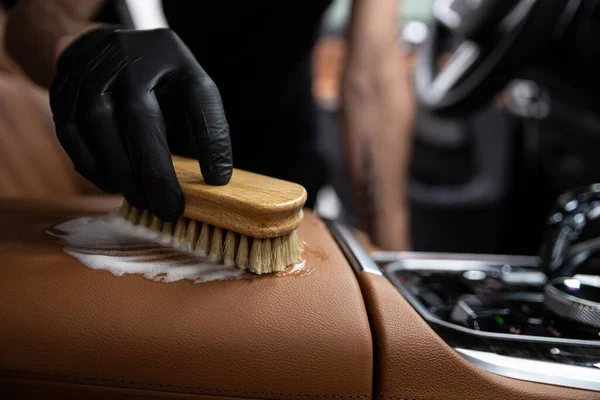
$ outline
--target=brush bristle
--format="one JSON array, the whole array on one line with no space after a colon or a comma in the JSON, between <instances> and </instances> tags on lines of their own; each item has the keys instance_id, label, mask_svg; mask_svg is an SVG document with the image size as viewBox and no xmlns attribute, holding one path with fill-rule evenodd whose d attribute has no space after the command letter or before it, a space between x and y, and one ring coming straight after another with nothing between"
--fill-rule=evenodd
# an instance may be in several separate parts
<instances>
[{"instance_id":1,"label":"brush bristle","mask_svg":"<svg viewBox=\"0 0 600 400\"><path fill-rule=\"evenodd\" d=\"M236 239L236 234L232 231L228 231L226 236L225 241L223 252L223 263L226 265L231 266L235 265Z\"/></svg>"},{"instance_id":2,"label":"brush bristle","mask_svg":"<svg viewBox=\"0 0 600 400\"><path fill-rule=\"evenodd\" d=\"M149 229L156 232L161 232L163 223L159 218L153 215Z\"/></svg>"},{"instance_id":3,"label":"brush bristle","mask_svg":"<svg viewBox=\"0 0 600 400\"><path fill-rule=\"evenodd\" d=\"M262 252L262 239L254 238L252 242L252 245L249 258L248 269L257 273L260 274L262 273L262 261L263 257Z\"/></svg>"},{"instance_id":4,"label":"brush bristle","mask_svg":"<svg viewBox=\"0 0 600 400\"><path fill-rule=\"evenodd\" d=\"M128 221L133 224L136 225L139 223L139 209L132 207L131 206L127 219Z\"/></svg>"},{"instance_id":5,"label":"brush bristle","mask_svg":"<svg viewBox=\"0 0 600 400\"><path fill-rule=\"evenodd\" d=\"M172 223L168 222L164 222L161 230L162 238L166 243L172 243L173 237L173 227Z\"/></svg>"},{"instance_id":6,"label":"brush bristle","mask_svg":"<svg viewBox=\"0 0 600 400\"><path fill-rule=\"evenodd\" d=\"M202 256L206 256L210 250L211 238L211 227L206 224L202 224L200 235L198 240L194 248L195 252Z\"/></svg>"},{"instance_id":7,"label":"brush bristle","mask_svg":"<svg viewBox=\"0 0 600 400\"><path fill-rule=\"evenodd\" d=\"M223 259L223 230L218 227L213 227L212 234L210 250L209 255L209 260L212 262L221 262Z\"/></svg>"},{"instance_id":8,"label":"brush bristle","mask_svg":"<svg viewBox=\"0 0 600 400\"><path fill-rule=\"evenodd\" d=\"M283 271L289 266L299 262L302 249L302 243L295 231L279 237L262 239L251 237L183 217L179 218L175 224L162 221L148 210L142 211L124 202L119 211L119 215L131 223L151 230L160 234L161 238L174 246L203 257L208 257L211 262L222 263L226 265L234 265L242 269L247 269L253 273L260 274Z\"/></svg>"},{"instance_id":9,"label":"brush bristle","mask_svg":"<svg viewBox=\"0 0 600 400\"><path fill-rule=\"evenodd\" d=\"M180 242L184 240L187 226L187 223L186 218L180 217L182 218L179 218L174 228L173 234L174 238L175 241Z\"/></svg>"},{"instance_id":10,"label":"brush bristle","mask_svg":"<svg viewBox=\"0 0 600 400\"><path fill-rule=\"evenodd\" d=\"M248 245L249 240L248 236L244 235L240 235L240 236L237 248L236 261L235 265L242 269L248 269L248 263L249 243Z\"/></svg>"},{"instance_id":11,"label":"brush bristle","mask_svg":"<svg viewBox=\"0 0 600 400\"><path fill-rule=\"evenodd\" d=\"M139 225L144 226L149 226L151 223L152 219L152 215L150 211L148 210L144 210L140 216Z\"/></svg>"},{"instance_id":12,"label":"brush bristle","mask_svg":"<svg viewBox=\"0 0 600 400\"><path fill-rule=\"evenodd\" d=\"M184 250L192 252L198 239L199 233L198 223L194 220L189 220L183 241L183 246Z\"/></svg>"},{"instance_id":13,"label":"brush bristle","mask_svg":"<svg viewBox=\"0 0 600 400\"><path fill-rule=\"evenodd\" d=\"M119 212L120 216L126 219L127 219L131 208L127 202L123 202L122 206L120 207Z\"/></svg>"}]
</instances>

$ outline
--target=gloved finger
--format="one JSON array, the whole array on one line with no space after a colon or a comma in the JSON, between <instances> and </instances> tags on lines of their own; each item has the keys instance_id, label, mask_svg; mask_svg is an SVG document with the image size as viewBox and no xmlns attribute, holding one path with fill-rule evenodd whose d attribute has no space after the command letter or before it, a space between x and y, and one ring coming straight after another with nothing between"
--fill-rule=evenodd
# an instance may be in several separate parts
<instances>
[{"instance_id":1,"label":"gloved finger","mask_svg":"<svg viewBox=\"0 0 600 400\"><path fill-rule=\"evenodd\" d=\"M164 122L158 102L153 92L133 83L130 79L124 78L117 81L115 89L115 95L118 116L126 147L133 165L135 177L140 184L149 207L160 220L173 222L182 214L184 205L183 194L175 173L170 152L166 138Z\"/></svg>"},{"instance_id":2,"label":"gloved finger","mask_svg":"<svg viewBox=\"0 0 600 400\"><path fill-rule=\"evenodd\" d=\"M80 75L64 74L60 74L52 84L49 93L50 105L53 115L57 137L61 145L70 158L76 171L86 179L93 183L102 190L108 193L118 193L119 191L111 183L107 176L103 174L89 148L77 127L74 117L75 109L78 98L81 80Z\"/></svg>"},{"instance_id":3,"label":"gloved finger","mask_svg":"<svg viewBox=\"0 0 600 400\"><path fill-rule=\"evenodd\" d=\"M106 175L99 169L95 159L80 134L74 123L64 123L60 124L56 124L56 129L57 137L61 145L69 156L73 163L75 170L85 178L93 183L99 188L105 192L113 194L119 192L110 181Z\"/></svg>"},{"instance_id":4,"label":"gloved finger","mask_svg":"<svg viewBox=\"0 0 600 400\"><path fill-rule=\"evenodd\" d=\"M80 131L85 131L85 140L94 155L99 168L101 168L110 179L114 187L123 194L130 204L141 209L147 209L147 204L142 189L135 180L133 168L115 116L114 107L111 96L105 90L104 84L83 84L76 112L76 120ZM91 77L91 82L96 81ZM95 82L103 82L101 79Z\"/></svg>"},{"instance_id":5,"label":"gloved finger","mask_svg":"<svg viewBox=\"0 0 600 400\"><path fill-rule=\"evenodd\" d=\"M185 67L179 71L175 78L182 105L186 113L196 145L201 171L206 183L213 185L223 185L228 183L231 177L233 167L232 152L229 130L229 125L227 121L220 93L215 83L199 65Z\"/></svg>"}]
</instances>

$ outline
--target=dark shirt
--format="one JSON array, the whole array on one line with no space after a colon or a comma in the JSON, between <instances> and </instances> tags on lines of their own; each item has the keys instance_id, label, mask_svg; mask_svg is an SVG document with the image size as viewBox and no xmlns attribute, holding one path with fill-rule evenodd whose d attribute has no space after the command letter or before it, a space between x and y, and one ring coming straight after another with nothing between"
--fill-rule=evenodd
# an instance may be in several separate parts
<instances>
[{"instance_id":1,"label":"dark shirt","mask_svg":"<svg viewBox=\"0 0 600 400\"><path fill-rule=\"evenodd\" d=\"M318 150L316 138L317 133L315 107L312 95L311 53L319 32L321 17L332 0L307 0L299 2L290 2L278 0L258 1L221 0L214 1L165 0L162 5L170 27L181 37L219 88L230 127L235 167L293 181L304 185L309 193L309 206L313 203L317 191L326 179L325 163Z\"/></svg>"}]
</instances>

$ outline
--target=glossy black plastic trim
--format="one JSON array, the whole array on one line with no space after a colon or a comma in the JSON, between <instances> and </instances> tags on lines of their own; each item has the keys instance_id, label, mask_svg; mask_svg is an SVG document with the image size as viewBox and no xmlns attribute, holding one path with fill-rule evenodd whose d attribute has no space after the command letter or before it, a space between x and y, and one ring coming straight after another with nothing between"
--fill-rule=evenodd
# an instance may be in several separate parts
<instances>
[{"instance_id":1,"label":"glossy black plastic trim","mask_svg":"<svg viewBox=\"0 0 600 400\"><path fill-rule=\"evenodd\" d=\"M401 294L411 305L429 324L444 327L444 328L485 339L494 339L503 341L536 343L560 346L568 345L573 346L581 346L592 347L600 349L600 341L544 337L487 332L479 331L450 323L439 318L424 307L402 284L398 283L393 274L395 271L402 270L403 259L389 264L383 268L384 275L388 278ZM486 261L481 261L481 267L485 267L491 264ZM428 259L420 259L419 262L423 264L427 263ZM509 255L504 264L511 264ZM435 263L441 260L436 258ZM468 265L473 268L473 263ZM457 262L461 259L455 259Z\"/></svg>"}]
</instances>

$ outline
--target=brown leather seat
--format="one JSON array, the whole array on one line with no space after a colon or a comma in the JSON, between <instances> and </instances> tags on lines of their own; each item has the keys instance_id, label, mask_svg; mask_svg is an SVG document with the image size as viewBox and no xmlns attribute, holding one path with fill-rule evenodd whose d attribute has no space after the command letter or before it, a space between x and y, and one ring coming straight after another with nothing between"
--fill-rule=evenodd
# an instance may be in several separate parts
<instances>
[{"instance_id":1,"label":"brown leather seat","mask_svg":"<svg viewBox=\"0 0 600 400\"><path fill-rule=\"evenodd\" d=\"M118 205L119 199L73 195L99 192L75 173L55 137L46 93L18 75L0 50L0 262L0 399L170 399L199 398L364 399L375 397L379 399L600 399L596 393L514 380L482 371L465 361L437 336L384 277L362 273L357 278L320 220L308 213L300 233L309 243L308 264L312 271L308 276L283 278L263 277L257 279L193 284L189 282L165 283L152 282L136 275L115 277L106 272L89 269L62 251L62 247L43 231L57 223L76 216L103 213ZM318 85L325 100L336 99L337 76Z\"/></svg>"},{"instance_id":2,"label":"brown leather seat","mask_svg":"<svg viewBox=\"0 0 600 400\"><path fill-rule=\"evenodd\" d=\"M80 194L100 194L98 190L74 171L71 162L57 140L48 103L48 96L46 92L36 87L29 81L13 73L0 71L0 197L23 197L72 196Z\"/></svg>"},{"instance_id":3,"label":"brown leather seat","mask_svg":"<svg viewBox=\"0 0 600 400\"><path fill-rule=\"evenodd\" d=\"M366 310L357 280L342 254L320 220L307 212L299 233L308 242L307 261L308 275L296 277L267 277L196 284L186 281L171 283L154 282L137 275L114 276L107 272L88 268L67 254L45 230L73 216L109 210L117 204L106 200L92 205L85 199L65 201L3 201L0 206L0 316L0 390L6 398L208 398L355 399L371 397L373 359L371 334Z\"/></svg>"},{"instance_id":4,"label":"brown leather seat","mask_svg":"<svg viewBox=\"0 0 600 400\"><path fill-rule=\"evenodd\" d=\"M0 5L0 197L27 197L72 196L80 194L101 194L98 190L74 171L71 162L57 140L54 129L47 91L34 84L21 73L17 66L4 52L4 35L5 13Z\"/></svg>"},{"instance_id":5,"label":"brown leather seat","mask_svg":"<svg viewBox=\"0 0 600 400\"><path fill-rule=\"evenodd\" d=\"M43 231L69 218L108 211L119 204L119 199L90 197L50 200L0 200L0 396L12 399L199 398L378 399L600 399L598 393L510 379L481 370L460 357L427 325L385 277L364 273L355 275L322 221L308 212L299 232L308 243L307 259L310 272L307 276L271 277L194 284L188 281L169 283L154 282L137 275L113 276L107 272L89 269L62 251L62 246Z\"/></svg>"}]
</instances>

